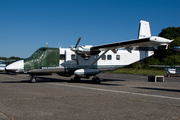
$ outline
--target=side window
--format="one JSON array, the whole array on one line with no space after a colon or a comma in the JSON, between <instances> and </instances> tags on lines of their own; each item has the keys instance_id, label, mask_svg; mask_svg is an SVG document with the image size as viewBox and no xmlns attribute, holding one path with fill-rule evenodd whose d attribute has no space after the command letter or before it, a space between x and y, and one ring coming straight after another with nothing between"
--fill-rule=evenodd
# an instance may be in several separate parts
<instances>
[{"instance_id":1,"label":"side window","mask_svg":"<svg viewBox=\"0 0 180 120\"><path fill-rule=\"evenodd\" d=\"M116 55L116 60L120 60L120 55Z\"/></svg>"},{"instance_id":2,"label":"side window","mask_svg":"<svg viewBox=\"0 0 180 120\"><path fill-rule=\"evenodd\" d=\"M106 60L106 55L103 55L102 58L102 60Z\"/></svg>"},{"instance_id":3,"label":"side window","mask_svg":"<svg viewBox=\"0 0 180 120\"><path fill-rule=\"evenodd\" d=\"M89 60L89 57L84 57L84 60Z\"/></svg>"},{"instance_id":4,"label":"side window","mask_svg":"<svg viewBox=\"0 0 180 120\"><path fill-rule=\"evenodd\" d=\"M99 55L95 55L94 58L96 61L98 59Z\"/></svg>"},{"instance_id":5,"label":"side window","mask_svg":"<svg viewBox=\"0 0 180 120\"><path fill-rule=\"evenodd\" d=\"M76 60L76 58L75 54L72 54L71 56L71 60Z\"/></svg>"},{"instance_id":6,"label":"side window","mask_svg":"<svg viewBox=\"0 0 180 120\"><path fill-rule=\"evenodd\" d=\"M60 60L65 60L65 54L60 54Z\"/></svg>"},{"instance_id":7,"label":"side window","mask_svg":"<svg viewBox=\"0 0 180 120\"><path fill-rule=\"evenodd\" d=\"M111 55L107 55L107 60L112 60L112 56Z\"/></svg>"}]
</instances>

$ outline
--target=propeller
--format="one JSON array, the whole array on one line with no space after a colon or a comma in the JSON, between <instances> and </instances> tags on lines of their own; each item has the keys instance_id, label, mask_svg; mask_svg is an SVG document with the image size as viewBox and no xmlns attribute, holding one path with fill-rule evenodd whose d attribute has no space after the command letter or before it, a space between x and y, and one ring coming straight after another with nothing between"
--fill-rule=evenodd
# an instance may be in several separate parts
<instances>
[{"instance_id":1,"label":"propeller","mask_svg":"<svg viewBox=\"0 0 180 120\"><path fill-rule=\"evenodd\" d=\"M76 55L76 61L77 65L79 65L78 58L77 51L75 51ZM80 36L77 42L75 47L74 48L76 49L81 39L81 36Z\"/></svg>"},{"instance_id":2,"label":"propeller","mask_svg":"<svg viewBox=\"0 0 180 120\"><path fill-rule=\"evenodd\" d=\"M78 45L81 39L81 36L80 36L76 44L75 48L77 48Z\"/></svg>"}]
</instances>

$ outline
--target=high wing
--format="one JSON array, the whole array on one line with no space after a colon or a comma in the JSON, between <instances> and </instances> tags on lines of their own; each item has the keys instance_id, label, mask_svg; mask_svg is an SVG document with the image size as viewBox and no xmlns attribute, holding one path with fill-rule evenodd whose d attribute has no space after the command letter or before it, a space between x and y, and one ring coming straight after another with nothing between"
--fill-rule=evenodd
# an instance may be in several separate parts
<instances>
[{"instance_id":1,"label":"high wing","mask_svg":"<svg viewBox=\"0 0 180 120\"><path fill-rule=\"evenodd\" d=\"M155 48L156 50L159 45L164 45L168 46L169 43L173 41L174 40L170 40L165 38L155 36L151 36L153 37L150 37L139 39L132 40L121 42L114 43L102 45L96 46L90 48L90 51L105 51L98 57L99 58L95 60L88 68L88 69L92 67L100 58L110 50L112 50L115 54L116 52L116 50L122 48L120 49L125 49L129 52L131 53L134 48L139 47L150 47L150 46Z\"/></svg>"},{"instance_id":2,"label":"high wing","mask_svg":"<svg viewBox=\"0 0 180 120\"><path fill-rule=\"evenodd\" d=\"M101 45L97 46L91 47L91 51L104 51L108 49L112 50L119 49L125 49L129 51L130 52L136 47L148 47L152 46L152 47L156 48L160 45L167 45L171 42L173 41L165 38L153 36L151 37L145 38L132 40L120 42L108 44Z\"/></svg>"},{"instance_id":3,"label":"high wing","mask_svg":"<svg viewBox=\"0 0 180 120\"><path fill-rule=\"evenodd\" d=\"M165 45L167 46L166 49L168 46L168 44L173 41L171 40L169 40L161 37L151 36L150 25L148 21L141 20L139 26L138 38L137 39L121 42L114 43L102 45L92 47L91 50L94 51L99 51L97 50L101 51L105 50L110 49L113 51L113 50L121 48L124 49L128 50L128 52L132 52L130 51L132 50L136 47L148 47L153 46L156 50L159 45Z\"/></svg>"}]
</instances>

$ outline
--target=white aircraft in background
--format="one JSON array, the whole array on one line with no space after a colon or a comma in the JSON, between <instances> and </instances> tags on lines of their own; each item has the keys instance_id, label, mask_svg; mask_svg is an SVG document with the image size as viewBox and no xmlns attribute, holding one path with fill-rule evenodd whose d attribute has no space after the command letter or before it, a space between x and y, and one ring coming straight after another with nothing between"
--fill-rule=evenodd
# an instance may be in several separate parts
<instances>
[{"instance_id":1,"label":"white aircraft in background","mask_svg":"<svg viewBox=\"0 0 180 120\"><path fill-rule=\"evenodd\" d=\"M5 60L0 60L0 71L4 71L6 66L6 65L3 61Z\"/></svg>"},{"instance_id":2,"label":"white aircraft in background","mask_svg":"<svg viewBox=\"0 0 180 120\"><path fill-rule=\"evenodd\" d=\"M168 78L170 75L179 74L180 74L180 66L176 66L164 65L149 65L149 67L157 67L164 68L164 70L168 75L167 74Z\"/></svg>"},{"instance_id":3,"label":"white aircraft in background","mask_svg":"<svg viewBox=\"0 0 180 120\"><path fill-rule=\"evenodd\" d=\"M160 37L155 36L151 36L149 22L141 20L139 30L138 39L126 41L107 44L96 46L89 45L79 46L78 45L80 41L81 37L79 38L75 47L69 48L54 48L44 47L40 48L30 57L26 59L18 61L7 66L5 70L9 72L29 74L31 77L30 82L36 82L35 76L40 75L50 75L53 73L63 76L70 76L72 81L80 81L80 78L88 78L92 77L92 83L100 83L100 79L96 75L103 71L108 71L117 69L131 64L148 57L152 56L154 53L153 48L157 49L158 45L164 45L168 46L168 45L172 40Z\"/></svg>"},{"instance_id":4,"label":"white aircraft in background","mask_svg":"<svg viewBox=\"0 0 180 120\"><path fill-rule=\"evenodd\" d=\"M179 74L180 74L180 66L176 66L164 65L149 65L149 67L157 67L164 68L164 70L168 75L167 74L168 78L170 75ZM180 46L176 46L172 48L174 49L173 50L180 52Z\"/></svg>"},{"instance_id":5,"label":"white aircraft in background","mask_svg":"<svg viewBox=\"0 0 180 120\"><path fill-rule=\"evenodd\" d=\"M0 71L4 71L6 67L6 66L18 60L0 60Z\"/></svg>"}]
</instances>

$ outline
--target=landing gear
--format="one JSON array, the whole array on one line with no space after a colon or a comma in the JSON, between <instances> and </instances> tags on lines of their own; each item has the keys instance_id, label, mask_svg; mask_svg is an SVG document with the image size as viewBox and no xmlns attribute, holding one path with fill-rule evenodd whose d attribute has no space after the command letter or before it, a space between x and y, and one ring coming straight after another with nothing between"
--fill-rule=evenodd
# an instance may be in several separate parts
<instances>
[{"instance_id":1,"label":"landing gear","mask_svg":"<svg viewBox=\"0 0 180 120\"><path fill-rule=\"evenodd\" d=\"M92 83L97 84L99 84L101 81L99 77L95 76L92 78Z\"/></svg>"},{"instance_id":2,"label":"landing gear","mask_svg":"<svg viewBox=\"0 0 180 120\"><path fill-rule=\"evenodd\" d=\"M32 83L36 83L37 82L35 77L33 76L31 76L30 81Z\"/></svg>"},{"instance_id":3,"label":"landing gear","mask_svg":"<svg viewBox=\"0 0 180 120\"><path fill-rule=\"evenodd\" d=\"M80 82L81 80L81 78L79 77L74 76L76 77L70 79L72 80L70 81L75 82Z\"/></svg>"},{"instance_id":4,"label":"landing gear","mask_svg":"<svg viewBox=\"0 0 180 120\"><path fill-rule=\"evenodd\" d=\"M85 78L92 78L92 79L91 83L94 84L99 84L101 81L99 77L95 76L93 78L91 77L82 77ZM81 82L81 78L76 76L73 78L71 78L71 82Z\"/></svg>"}]
</instances>

